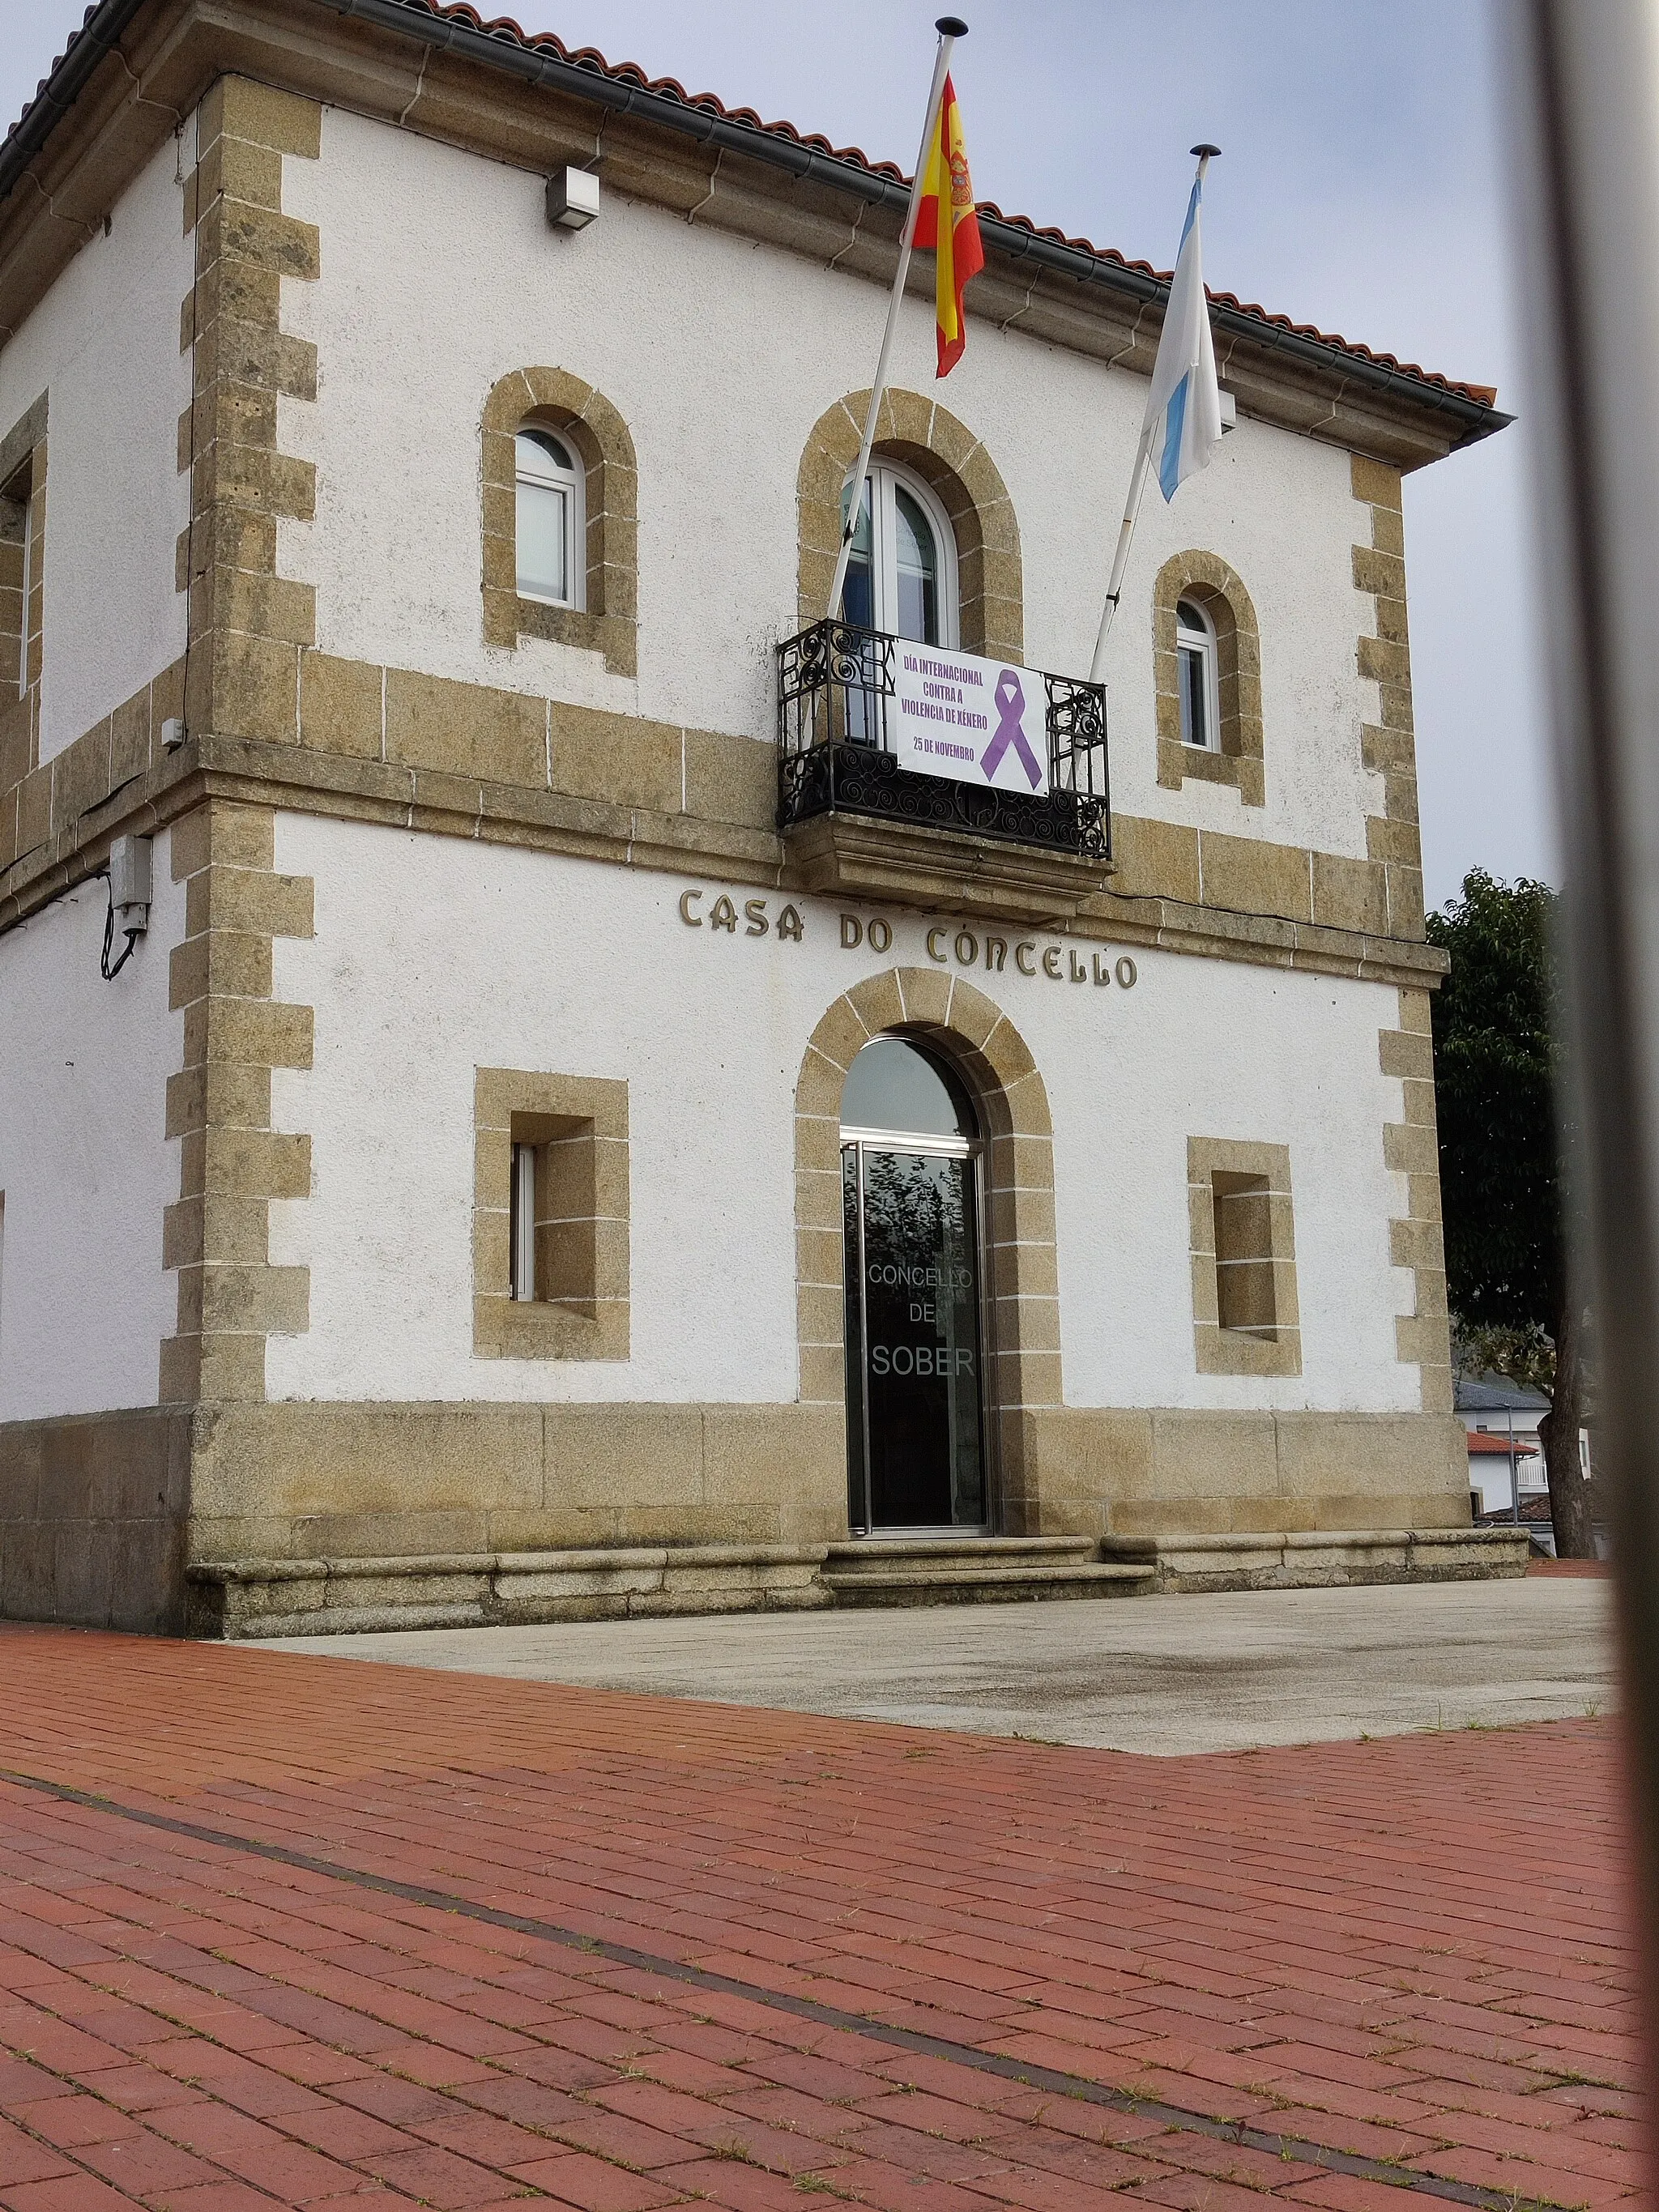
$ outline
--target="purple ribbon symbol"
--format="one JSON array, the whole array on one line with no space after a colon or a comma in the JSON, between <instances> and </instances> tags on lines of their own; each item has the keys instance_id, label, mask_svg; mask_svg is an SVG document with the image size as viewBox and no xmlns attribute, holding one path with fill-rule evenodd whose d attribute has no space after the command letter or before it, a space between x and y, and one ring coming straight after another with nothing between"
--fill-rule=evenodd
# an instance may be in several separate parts
<instances>
[{"instance_id":1,"label":"purple ribbon symbol","mask_svg":"<svg viewBox=\"0 0 1659 2212\"><path fill-rule=\"evenodd\" d=\"M1012 669L1004 669L999 678L993 699L999 716L998 726L980 763L988 781L993 779L1005 753L1012 744L1025 769L1034 792L1042 783L1042 774L1023 728L1024 692L1018 676Z\"/></svg>"}]
</instances>

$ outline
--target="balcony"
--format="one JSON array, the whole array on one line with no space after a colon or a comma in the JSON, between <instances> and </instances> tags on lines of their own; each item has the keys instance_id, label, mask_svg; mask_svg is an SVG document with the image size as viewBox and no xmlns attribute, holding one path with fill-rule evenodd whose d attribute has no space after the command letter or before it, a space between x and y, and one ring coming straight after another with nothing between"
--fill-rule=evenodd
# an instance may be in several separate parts
<instances>
[{"instance_id":1,"label":"balcony","mask_svg":"<svg viewBox=\"0 0 1659 2212\"><path fill-rule=\"evenodd\" d=\"M1030 791L918 772L898 760L898 655L927 653L943 663L965 657L826 619L779 645L779 828L787 836L825 817L852 816L890 830L921 832L924 841L990 840L1062 857L1061 877L1076 892L1060 906L1073 906L1085 890L1078 869L1097 881L1109 866L1111 855L1105 687L1043 673L1046 777L1028 750L1021 749L1041 789ZM1053 887L1035 902L1046 911L1055 911L1054 872L1038 869L1037 877ZM968 872L1020 879L1030 870L994 866ZM856 887L843 870L835 870L828 880Z\"/></svg>"}]
</instances>

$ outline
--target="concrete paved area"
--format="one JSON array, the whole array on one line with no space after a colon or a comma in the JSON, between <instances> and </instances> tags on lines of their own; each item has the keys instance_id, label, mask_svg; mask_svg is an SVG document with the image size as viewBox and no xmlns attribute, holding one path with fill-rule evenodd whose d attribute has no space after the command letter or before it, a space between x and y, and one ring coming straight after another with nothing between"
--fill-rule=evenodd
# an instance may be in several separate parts
<instances>
[{"instance_id":1,"label":"concrete paved area","mask_svg":"<svg viewBox=\"0 0 1659 2212\"><path fill-rule=\"evenodd\" d=\"M291 1639L267 1649L701 1699L1153 1754L1182 1754L1606 1714L1613 1705L1609 1583L1597 1577L1533 1577L1515 1581L887 1611L734 1616Z\"/></svg>"}]
</instances>

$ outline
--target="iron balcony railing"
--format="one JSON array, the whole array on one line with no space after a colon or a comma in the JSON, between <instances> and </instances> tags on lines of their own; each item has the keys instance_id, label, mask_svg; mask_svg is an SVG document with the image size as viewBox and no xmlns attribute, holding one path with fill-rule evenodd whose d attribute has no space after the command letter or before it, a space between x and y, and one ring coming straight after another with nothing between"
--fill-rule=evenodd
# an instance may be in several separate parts
<instances>
[{"instance_id":1,"label":"iron balcony railing","mask_svg":"<svg viewBox=\"0 0 1659 2212\"><path fill-rule=\"evenodd\" d=\"M1103 862L1111 857L1105 687L1063 677L1044 674L1049 788L1040 793L964 782L900 769L892 746L896 653L902 641L886 634L824 619L779 645L780 829L824 813L851 812L1048 848Z\"/></svg>"}]
</instances>

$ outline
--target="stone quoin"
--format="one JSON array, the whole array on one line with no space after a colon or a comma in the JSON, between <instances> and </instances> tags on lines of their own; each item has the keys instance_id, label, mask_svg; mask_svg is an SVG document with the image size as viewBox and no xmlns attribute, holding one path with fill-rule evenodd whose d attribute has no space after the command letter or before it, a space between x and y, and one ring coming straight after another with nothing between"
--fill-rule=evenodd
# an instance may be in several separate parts
<instances>
[{"instance_id":1,"label":"stone quoin","mask_svg":"<svg viewBox=\"0 0 1659 2212\"><path fill-rule=\"evenodd\" d=\"M1504 425L1493 396L1218 300L1216 354L1237 419L1206 472L1144 510L1102 691L1084 681L1168 288L1150 268L987 212L962 363L934 390L927 256L917 258L842 610L826 606L905 204L895 172L422 0L102 0L0 156L0 1614L198 1633L1513 1571L1516 1546L1470 1529L1463 1430L1452 1415L1428 1008L1444 962L1424 940L1400 480ZM113 980L100 973L112 843L152 841L151 902ZM548 179L596 175L598 213L578 229L549 222Z\"/></svg>"}]
</instances>

